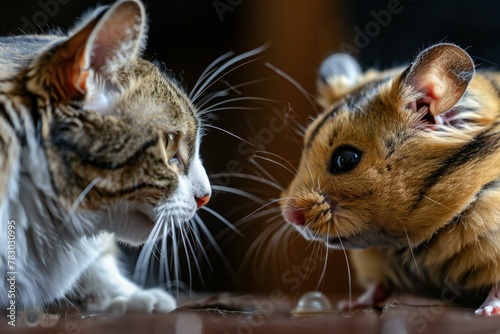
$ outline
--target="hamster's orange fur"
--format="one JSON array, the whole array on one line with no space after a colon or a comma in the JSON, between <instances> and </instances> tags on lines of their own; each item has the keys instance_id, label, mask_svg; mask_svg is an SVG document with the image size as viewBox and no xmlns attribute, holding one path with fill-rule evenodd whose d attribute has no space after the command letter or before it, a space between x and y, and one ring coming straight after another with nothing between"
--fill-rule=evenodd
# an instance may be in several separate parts
<instances>
[{"instance_id":1,"label":"hamster's orange fur","mask_svg":"<svg viewBox=\"0 0 500 334\"><path fill-rule=\"evenodd\" d=\"M465 51L452 44L440 44L423 51L409 67L382 72L342 73L345 60L333 60L334 74L323 78L319 88L325 111L310 125L304 138L304 148L297 175L283 196L282 212L285 218L307 236L337 248L363 248L351 252L351 259L363 284L378 282L387 288L438 297L450 286L454 287L456 301L477 307L486 298L478 313L492 314L500 311L496 285L500 279L500 75L492 72L475 72L474 65ZM341 147L346 147L348 158L355 147L357 165L350 170L334 171L345 162Z\"/></svg>"}]
</instances>

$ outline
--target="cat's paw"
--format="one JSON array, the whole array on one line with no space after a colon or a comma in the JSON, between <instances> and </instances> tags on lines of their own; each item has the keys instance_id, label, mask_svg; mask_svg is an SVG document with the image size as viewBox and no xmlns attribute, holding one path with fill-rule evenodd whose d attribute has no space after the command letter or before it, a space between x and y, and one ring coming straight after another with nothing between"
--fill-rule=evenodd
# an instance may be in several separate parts
<instances>
[{"instance_id":1,"label":"cat's paw","mask_svg":"<svg viewBox=\"0 0 500 334\"><path fill-rule=\"evenodd\" d=\"M119 315L130 312L149 313L166 313L172 311L176 306L176 302L172 295L159 288L147 289L137 289L129 294L122 294L109 298L97 298L93 301L87 301L86 310L90 312L101 312Z\"/></svg>"}]
</instances>

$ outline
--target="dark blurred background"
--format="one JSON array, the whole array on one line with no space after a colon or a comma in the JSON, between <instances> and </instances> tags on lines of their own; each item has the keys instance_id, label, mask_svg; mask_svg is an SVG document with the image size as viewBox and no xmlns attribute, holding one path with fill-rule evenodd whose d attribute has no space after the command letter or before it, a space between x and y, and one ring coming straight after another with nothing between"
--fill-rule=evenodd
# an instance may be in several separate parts
<instances>
[{"instance_id":1,"label":"dark blurred background","mask_svg":"<svg viewBox=\"0 0 500 334\"><path fill-rule=\"evenodd\" d=\"M209 212L200 213L208 229L217 240L221 254L205 238L207 259L198 248L199 274L190 255L193 271L191 279L183 246L179 251L182 279L191 285L194 291L241 291L266 292L276 288L288 293L297 293L313 289L344 294L348 291L348 272L343 252L328 251L328 264L324 266L326 249L317 244L310 244L285 227L276 209L277 203L263 206L279 196L279 189L255 180L243 180L235 175L228 178L221 174L238 171L273 181L283 188L294 175L278 164L297 166L300 156L300 127L305 126L321 110L309 102L316 93L315 83L317 70L322 60L332 52L340 51L353 53L365 69L371 67L384 68L409 62L421 49L440 41L454 42L468 50L478 65L496 69L500 59L498 11L500 7L495 1L345 0L271 0L145 0L150 21L148 47L144 57L160 60L186 91L190 91L207 65L226 52L233 51L237 55L264 45L268 46L263 52L251 58L255 61L237 68L211 87L212 92L228 87L224 81L233 86L257 81L233 90L226 100L239 97L257 97L252 100L235 101L221 106L232 108L215 112L210 117L211 124L254 144L256 148L222 131L209 128L200 151L207 171L216 177L211 180L216 188L231 187L251 193L249 199L234 193L215 193L208 207L218 212L240 229L241 235L230 230ZM67 0L17 0L3 3L0 13L0 34L15 34L37 30L47 32L51 28L60 27L64 30L71 26L82 13L96 5L97 1ZM272 68L278 68L304 88L305 94ZM283 124L283 114L288 117L286 129L275 124ZM107 4L113 1L102 1L98 4ZM225 99L216 99L212 103L221 102Z\"/></svg>"}]
</instances>

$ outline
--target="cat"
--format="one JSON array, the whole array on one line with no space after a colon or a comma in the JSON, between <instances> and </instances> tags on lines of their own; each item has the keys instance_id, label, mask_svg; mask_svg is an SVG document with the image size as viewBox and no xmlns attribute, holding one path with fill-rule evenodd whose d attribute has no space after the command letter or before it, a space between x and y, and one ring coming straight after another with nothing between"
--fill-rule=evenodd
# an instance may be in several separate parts
<instances>
[{"instance_id":1,"label":"cat","mask_svg":"<svg viewBox=\"0 0 500 334\"><path fill-rule=\"evenodd\" d=\"M0 306L3 313L12 314L30 308L42 308L61 301L78 302L88 312L124 313L130 310L145 312L168 312L177 306L174 297L160 288L142 289L124 276L117 265L115 240L131 245L141 245L155 231L187 222L210 199L211 191L209 180L199 157L201 134L201 121L196 109L185 93L154 64L141 58L145 45L147 27L144 6L139 0L121 0L109 7L100 7L67 36L43 35L27 35L0 38L0 266L3 278L0 284Z\"/></svg>"},{"instance_id":2,"label":"cat","mask_svg":"<svg viewBox=\"0 0 500 334\"><path fill-rule=\"evenodd\" d=\"M498 207L500 196L500 158L499 98L500 76L498 72L482 70L476 72L474 62L466 51L454 44L442 43L423 50L409 66L381 71L371 70L364 72L353 58L345 54L336 54L326 59L320 70L319 88L324 110L309 126L304 137L304 147L297 175L282 196L282 212L285 220L294 226L308 239L321 241L329 247L341 249L353 249L350 254L360 281L369 289L354 303L341 303L341 308L373 306L385 300L393 290L426 295L477 308L476 314L487 315L500 314L500 300L498 286L500 279L500 211Z\"/></svg>"}]
</instances>

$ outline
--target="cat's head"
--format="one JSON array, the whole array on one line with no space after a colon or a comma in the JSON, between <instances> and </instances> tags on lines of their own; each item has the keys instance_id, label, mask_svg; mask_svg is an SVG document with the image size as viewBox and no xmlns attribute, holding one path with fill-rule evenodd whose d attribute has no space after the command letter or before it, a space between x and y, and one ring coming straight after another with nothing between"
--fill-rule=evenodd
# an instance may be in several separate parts
<instances>
[{"instance_id":1,"label":"cat's head","mask_svg":"<svg viewBox=\"0 0 500 334\"><path fill-rule=\"evenodd\" d=\"M297 174L287 191L283 193L282 210L285 219L307 235L336 247L365 247L378 245L395 246L419 245L447 224L453 224L486 186L497 177L498 169L494 160L487 158L497 151L498 139L487 128L493 126L498 108L498 94L489 80L483 76L474 76L475 70L472 60L464 50L452 44L439 44L420 53L410 66L385 72L370 71L362 73L352 57L345 55L335 55L325 61L321 71L321 88L325 111L315 119L306 132L301 160Z\"/></svg>"},{"instance_id":2,"label":"cat's head","mask_svg":"<svg viewBox=\"0 0 500 334\"><path fill-rule=\"evenodd\" d=\"M36 97L39 122L53 185L63 208L66 212L83 211L102 212L106 221L104 226L123 240L135 244L144 242L157 222L174 225L191 219L197 209L208 202L211 192L209 181L199 157L199 147L201 138L200 121L196 109L182 90L153 64L139 57L145 44L146 20L143 5L137 0L118 1L112 7L98 9L91 18L81 25L67 38L55 38L33 60L26 71L26 89Z\"/></svg>"}]
</instances>

